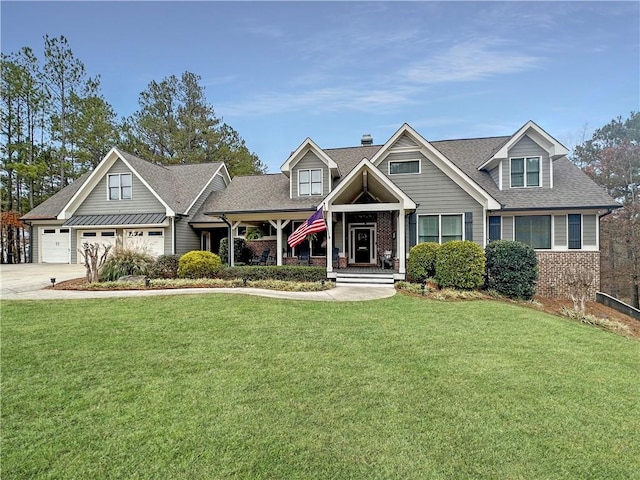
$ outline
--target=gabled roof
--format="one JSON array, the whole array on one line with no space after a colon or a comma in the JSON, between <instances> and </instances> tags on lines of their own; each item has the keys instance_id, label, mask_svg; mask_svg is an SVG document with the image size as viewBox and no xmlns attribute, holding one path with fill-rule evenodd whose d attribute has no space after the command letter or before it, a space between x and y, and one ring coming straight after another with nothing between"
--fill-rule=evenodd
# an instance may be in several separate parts
<instances>
[{"instance_id":1,"label":"gabled roof","mask_svg":"<svg viewBox=\"0 0 640 480\"><path fill-rule=\"evenodd\" d=\"M44 220L51 220L56 219L59 213L80 188L85 183L91 172L87 172L65 187L54 195L35 207L21 218L23 221Z\"/></svg>"},{"instance_id":2,"label":"gabled roof","mask_svg":"<svg viewBox=\"0 0 640 480\"><path fill-rule=\"evenodd\" d=\"M299 161L310 151L314 153L319 159L325 163L330 170L333 177L338 176L340 173L338 166L315 142L308 137L295 151L291 153L291 154L281 167L282 173L288 177L290 176L291 168Z\"/></svg>"},{"instance_id":3,"label":"gabled roof","mask_svg":"<svg viewBox=\"0 0 640 480\"><path fill-rule=\"evenodd\" d=\"M487 190L483 188L470 176L454 162L441 152L432 144L425 139L409 125L405 123L393 135L378 151L370 161L378 167L390 152L394 144L403 136L409 137L417 146L418 150L438 168L450 178L471 196L489 209L496 209L500 208L500 204Z\"/></svg>"},{"instance_id":4,"label":"gabled roof","mask_svg":"<svg viewBox=\"0 0 640 480\"><path fill-rule=\"evenodd\" d=\"M478 167L479 170L487 169L491 169L501 160L508 158L508 151L525 136L529 136L533 141L548 152L552 160L556 160L567 155L569 152L567 148L532 121L530 120L517 131L489 158Z\"/></svg>"},{"instance_id":5,"label":"gabled roof","mask_svg":"<svg viewBox=\"0 0 640 480\"><path fill-rule=\"evenodd\" d=\"M59 207L56 217L60 219L69 219L76 210L104 177L117 160L121 160L157 199L164 206L166 215L171 216L188 214L195 201L216 174L220 173L228 182L228 174L225 166L221 162L217 162L187 165L175 165L165 166L152 163L126 152L113 148L73 193L70 197L66 195L59 197L62 191L53 196L55 206ZM61 198L68 200L59 208Z\"/></svg>"}]
</instances>

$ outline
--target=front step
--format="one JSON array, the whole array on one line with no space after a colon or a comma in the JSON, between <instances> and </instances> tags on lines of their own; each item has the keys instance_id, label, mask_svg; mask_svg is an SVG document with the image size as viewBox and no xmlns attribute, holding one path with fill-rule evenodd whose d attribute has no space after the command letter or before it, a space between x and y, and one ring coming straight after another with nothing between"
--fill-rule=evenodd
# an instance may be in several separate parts
<instances>
[{"instance_id":1,"label":"front step","mask_svg":"<svg viewBox=\"0 0 640 480\"><path fill-rule=\"evenodd\" d=\"M362 284L393 285L394 283L394 277L393 273L384 274L378 273L374 274L370 273L346 273L338 272L336 276L336 286L345 285L351 285Z\"/></svg>"}]
</instances>

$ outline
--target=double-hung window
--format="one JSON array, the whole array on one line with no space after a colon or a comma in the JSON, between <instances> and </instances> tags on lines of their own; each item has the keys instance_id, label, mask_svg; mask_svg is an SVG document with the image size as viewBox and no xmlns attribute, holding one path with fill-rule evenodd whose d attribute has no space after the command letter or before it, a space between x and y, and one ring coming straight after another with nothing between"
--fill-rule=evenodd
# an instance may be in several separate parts
<instances>
[{"instance_id":1,"label":"double-hung window","mask_svg":"<svg viewBox=\"0 0 640 480\"><path fill-rule=\"evenodd\" d=\"M515 216L515 240L526 244L535 249L551 249L551 216L547 215L545 216Z\"/></svg>"},{"instance_id":2,"label":"double-hung window","mask_svg":"<svg viewBox=\"0 0 640 480\"><path fill-rule=\"evenodd\" d=\"M322 170L319 169L298 170L298 189L299 195L322 195Z\"/></svg>"},{"instance_id":3,"label":"double-hung window","mask_svg":"<svg viewBox=\"0 0 640 480\"><path fill-rule=\"evenodd\" d=\"M115 200L132 199L132 173L122 173L120 174L108 174L108 200Z\"/></svg>"},{"instance_id":4,"label":"double-hung window","mask_svg":"<svg viewBox=\"0 0 640 480\"><path fill-rule=\"evenodd\" d=\"M511 158L511 187L537 187L541 185L540 178L540 157L520 157L518 158Z\"/></svg>"},{"instance_id":5,"label":"double-hung window","mask_svg":"<svg viewBox=\"0 0 640 480\"><path fill-rule=\"evenodd\" d=\"M426 242L445 243L454 240L463 240L463 215L458 214L452 215L420 215L418 222L418 243Z\"/></svg>"}]
</instances>

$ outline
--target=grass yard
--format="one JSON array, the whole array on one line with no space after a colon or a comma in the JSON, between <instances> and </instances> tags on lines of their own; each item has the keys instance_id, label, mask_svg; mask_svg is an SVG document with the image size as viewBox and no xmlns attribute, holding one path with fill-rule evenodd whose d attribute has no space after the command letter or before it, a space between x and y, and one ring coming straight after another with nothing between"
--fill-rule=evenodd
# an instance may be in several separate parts
<instances>
[{"instance_id":1,"label":"grass yard","mask_svg":"<svg viewBox=\"0 0 640 480\"><path fill-rule=\"evenodd\" d=\"M1 475L3 479L100 479L104 478L171 479L259 478L264 479L459 479L640 479L640 342L567 320L497 301L440 302L398 295L390 299L358 303L301 302L215 294L203 295L72 301L2 303L2 348Z\"/></svg>"}]
</instances>

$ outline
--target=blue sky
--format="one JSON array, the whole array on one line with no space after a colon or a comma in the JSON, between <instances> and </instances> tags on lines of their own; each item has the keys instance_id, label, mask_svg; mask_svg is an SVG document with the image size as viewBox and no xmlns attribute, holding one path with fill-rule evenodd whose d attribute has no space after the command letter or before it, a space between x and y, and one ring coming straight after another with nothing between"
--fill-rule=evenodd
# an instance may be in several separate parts
<instances>
[{"instance_id":1,"label":"blue sky","mask_svg":"<svg viewBox=\"0 0 640 480\"><path fill-rule=\"evenodd\" d=\"M362 134L371 133L375 143L383 143L406 121L428 140L511 135L530 118L570 148L614 118L640 109L640 2L134 2L1 2L2 51L7 54L29 45L41 57L44 35L66 36L75 55L84 62L89 76L100 74L103 95L121 117L131 115L138 107L138 97L150 81L189 71L200 75L209 101L221 117L236 130L274 173L307 136L324 148L358 145Z\"/></svg>"}]
</instances>

